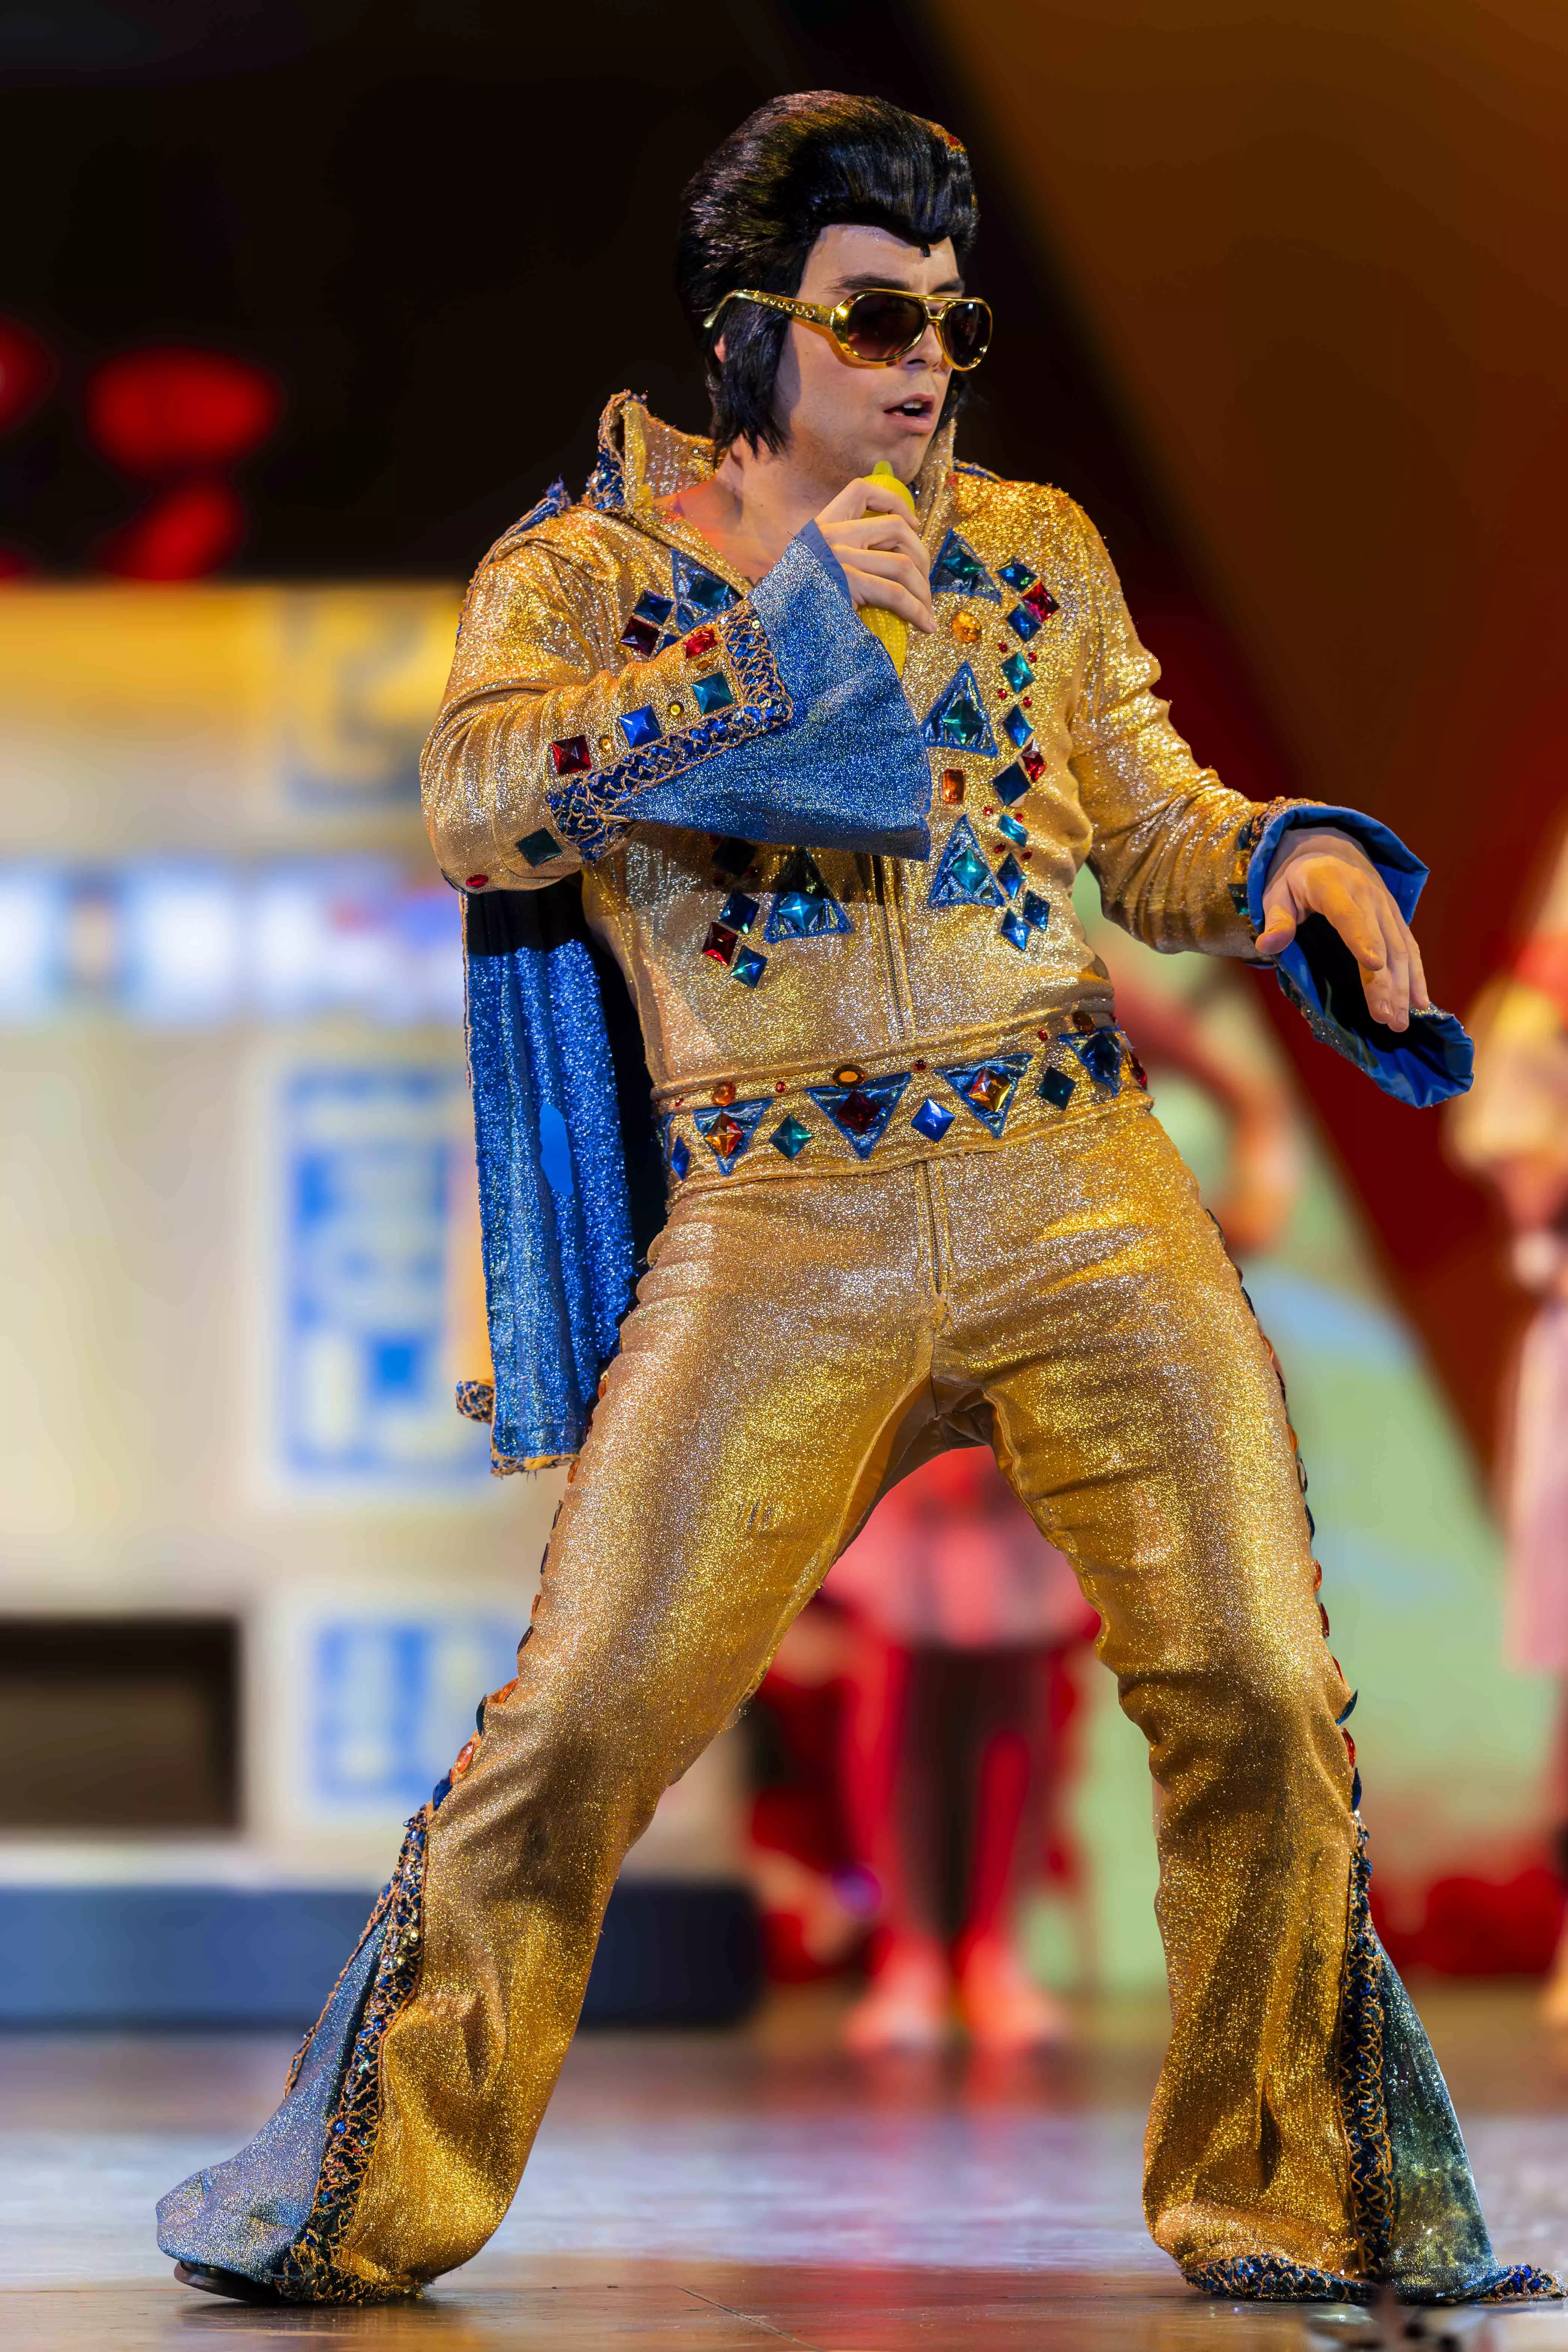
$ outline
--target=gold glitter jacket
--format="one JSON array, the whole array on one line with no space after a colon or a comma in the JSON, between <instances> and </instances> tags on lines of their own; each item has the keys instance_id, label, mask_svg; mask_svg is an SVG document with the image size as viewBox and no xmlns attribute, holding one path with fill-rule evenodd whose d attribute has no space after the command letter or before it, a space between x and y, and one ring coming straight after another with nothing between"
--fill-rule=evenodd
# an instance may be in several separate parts
<instances>
[{"instance_id":1,"label":"gold glitter jacket","mask_svg":"<svg viewBox=\"0 0 1568 2352\"><path fill-rule=\"evenodd\" d=\"M671 1174L693 1181L893 1160L994 1140L1063 1116L1065 1069L1083 1109L1120 1050L1082 1062L1081 1043L1115 1022L1110 982L1074 916L1072 884L1087 859L1110 916L1152 947L1247 956L1254 941L1245 882L1260 842L1310 804L1258 807L1201 768L1171 723L1101 540L1068 496L953 464L950 428L936 437L917 486L918 524L932 562L938 632L910 636L897 715L883 726L889 774L916 749L930 860L831 847L833 807L810 830L813 759L773 648L800 613L820 635L846 600L842 575L813 528L755 589L659 499L709 471L711 446L666 427L628 394L605 410L599 467L580 506L558 491L498 542L472 581L447 696L422 766L429 832L447 879L470 893L536 889L580 871L586 923L619 965L637 1007ZM800 827L763 842L725 819L721 793L696 831L689 814L713 775L743 761L749 745L792 790L804 772ZM853 696L837 722L843 756L878 757ZM892 666L857 621L891 694Z\"/></svg>"}]
</instances>

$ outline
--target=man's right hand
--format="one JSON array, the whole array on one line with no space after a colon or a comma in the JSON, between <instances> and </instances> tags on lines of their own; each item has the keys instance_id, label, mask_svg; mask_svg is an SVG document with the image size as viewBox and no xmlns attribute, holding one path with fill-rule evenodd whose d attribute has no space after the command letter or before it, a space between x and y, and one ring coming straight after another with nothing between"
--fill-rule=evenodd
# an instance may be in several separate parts
<instances>
[{"instance_id":1,"label":"man's right hand","mask_svg":"<svg viewBox=\"0 0 1568 2352\"><path fill-rule=\"evenodd\" d=\"M928 555L901 498L883 482L860 478L851 481L814 520L843 568L855 607L876 606L898 614L914 628L930 635L936 627Z\"/></svg>"}]
</instances>

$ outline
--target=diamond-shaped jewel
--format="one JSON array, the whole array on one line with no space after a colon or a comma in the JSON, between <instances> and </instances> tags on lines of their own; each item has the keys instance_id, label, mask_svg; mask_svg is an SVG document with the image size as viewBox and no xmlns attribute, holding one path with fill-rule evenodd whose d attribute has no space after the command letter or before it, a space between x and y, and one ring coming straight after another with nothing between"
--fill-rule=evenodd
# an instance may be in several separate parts
<instances>
[{"instance_id":1,"label":"diamond-shaped jewel","mask_svg":"<svg viewBox=\"0 0 1568 2352\"><path fill-rule=\"evenodd\" d=\"M866 1160L879 1143L909 1082L908 1074L894 1074L881 1078L865 1079L848 1089L839 1086L808 1087L807 1092L850 1142L858 1159Z\"/></svg>"},{"instance_id":2,"label":"diamond-shaped jewel","mask_svg":"<svg viewBox=\"0 0 1568 2352\"><path fill-rule=\"evenodd\" d=\"M838 1106L837 1115L841 1124L856 1135L862 1136L876 1123L879 1115L879 1106L857 1087L847 1093Z\"/></svg>"},{"instance_id":3,"label":"diamond-shaped jewel","mask_svg":"<svg viewBox=\"0 0 1568 2352\"><path fill-rule=\"evenodd\" d=\"M942 1067L940 1074L967 1109L994 1137L1001 1137L1020 1080L1030 1064L1027 1054L999 1055L980 1065Z\"/></svg>"},{"instance_id":4,"label":"diamond-shaped jewel","mask_svg":"<svg viewBox=\"0 0 1568 2352\"><path fill-rule=\"evenodd\" d=\"M1005 1072L988 1065L978 1069L963 1091L971 1101L985 1110L994 1112L1007 1095L1011 1083Z\"/></svg>"},{"instance_id":5,"label":"diamond-shaped jewel","mask_svg":"<svg viewBox=\"0 0 1568 2352\"><path fill-rule=\"evenodd\" d=\"M684 642L683 652L687 658L696 659L712 650L719 641L717 629L710 625L706 625L693 632Z\"/></svg>"},{"instance_id":6,"label":"diamond-shaped jewel","mask_svg":"<svg viewBox=\"0 0 1568 2352\"><path fill-rule=\"evenodd\" d=\"M677 619L679 628L689 632L740 602L737 592L727 583L679 550L673 557L673 580L677 599Z\"/></svg>"},{"instance_id":7,"label":"diamond-shaped jewel","mask_svg":"<svg viewBox=\"0 0 1568 2352\"><path fill-rule=\"evenodd\" d=\"M1047 927L1050 910L1049 903L1041 894L1032 890L1026 890L1020 909L1025 920L1033 927L1043 931Z\"/></svg>"},{"instance_id":8,"label":"diamond-shaped jewel","mask_svg":"<svg viewBox=\"0 0 1568 2352\"><path fill-rule=\"evenodd\" d=\"M621 715L619 720L620 727L629 747L634 750L660 738L662 730L658 715L651 706L644 706Z\"/></svg>"},{"instance_id":9,"label":"diamond-shaped jewel","mask_svg":"<svg viewBox=\"0 0 1568 2352\"><path fill-rule=\"evenodd\" d=\"M943 1137L952 1123L954 1114L949 1111L933 1097L928 1096L911 1118L910 1126L928 1139L937 1142Z\"/></svg>"},{"instance_id":10,"label":"diamond-shaped jewel","mask_svg":"<svg viewBox=\"0 0 1568 2352\"><path fill-rule=\"evenodd\" d=\"M673 609L674 600L653 590L644 591L636 603L632 610L636 615L653 622L661 627L668 620Z\"/></svg>"},{"instance_id":11,"label":"diamond-shaped jewel","mask_svg":"<svg viewBox=\"0 0 1568 2352\"><path fill-rule=\"evenodd\" d=\"M1118 1094L1121 1084L1121 1042L1118 1032L1112 1027L1094 1029L1071 1040L1073 1049L1085 1068L1097 1082Z\"/></svg>"},{"instance_id":12,"label":"diamond-shaped jewel","mask_svg":"<svg viewBox=\"0 0 1568 2352\"><path fill-rule=\"evenodd\" d=\"M984 563L956 530L949 530L939 551L930 576L932 595L951 592L998 601L1000 596Z\"/></svg>"},{"instance_id":13,"label":"diamond-shaped jewel","mask_svg":"<svg viewBox=\"0 0 1568 2352\"><path fill-rule=\"evenodd\" d=\"M700 1135L711 1150L722 1173L728 1174L751 1144L762 1118L774 1107L772 1095L733 1104L733 1108L701 1108L691 1113Z\"/></svg>"},{"instance_id":14,"label":"diamond-shaped jewel","mask_svg":"<svg viewBox=\"0 0 1568 2352\"><path fill-rule=\"evenodd\" d=\"M850 931L853 927L847 915L828 888L808 851L798 849L792 852L779 877L763 935L770 945L783 939L823 936Z\"/></svg>"},{"instance_id":15,"label":"diamond-shaped jewel","mask_svg":"<svg viewBox=\"0 0 1568 2352\"><path fill-rule=\"evenodd\" d=\"M1016 746L1021 749L1031 741L1033 737L1032 723L1020 707L1015 704L1004 715L1002 721L1003 729Z\"/></svg>"},{"instance_id":16,"label":"diamond-shaped jewel","mask_svg":"<svg viewBox=\"0 0 1568 2352\"><path fill-rule=\"evenodd\" d=\"M517 851L531 866L537 866L563 854L562 846L553 835L544 828L539 828L516 843Z\"/></svg>"},{"instance_id":17,"label":"diamond-shaped jewel","mask_svg":"<svg viewBox=\"0 0 1568 2352\"><path fill-rule=\"evenodd\" d=\"M640 657L646 658L658 650L660 633L657 623L638 617L635 613L628 619L621 634L620 643Z\"/></svg>"},{"instance_id":18,"label":"diamond-shaped jewel","mask_svg":"<svg viewBox=\"0 0 1568 2352\"><path fill-rule=\"evenodd\" d=\"M690 1164L690 1154L689 1147L683 1139L677 1137L671 1145L668 1155L669 1167L679 1181L685 1179Z\"/></svg>"},{"instance_id":19,"label":"diamond-shaped jewel","mask_svg":"<svg viewBox=\"0 0 1568 2352\"><path fill-rule=\"evenodd\" d=\"M1034 680L1035 672L1026 656L1020 650L1006 656L1000 665L1002 675L1015 693L1021 695Z\"/></svg>"},{"instance_id":20,"label":"diamond-shaped jewel","mask_svg":"<svg viewBox=\"0 0 1568 2352\"><path fill-rule=\"evenodd\" d=\"M721 1112L706 1129L708 1142L722 1160L732 1157L745 1139L743 1128L728 1112Z\"/></svg>"},{"instance_id":21,"label":"diamond-shaped jewel","mask_svg":"<svg viewBox=\"0 0 1568 2352\"><path fill-rule=\"evenodd\" d=\"M720 911L719 921L738 932L748 933L759 911L759 901L743 891L734 890L728 895Z\"/></svg>"},{"instance_id":22,"label":"diamond-shaped jewel","mask_svg":"<svg viewBox=\"0 0 1568 2352\"><path fill-rule=\"evenodd\" d=\"M992 779L992 787L997 798L1006 806L1010 806L1022 797L1029 789L1029 781L1023 772L1019 762L1013 761Z\"/></svg>"},{"instance_id":23,"label":"diamond-shaped jewel","mask_svg":"<svg viewBox=\"0 0 1568 2352\"><path fill-rule=\"evenodd\" d=\"M721 872L732 876L741 876L752 866L756 855L755 844L732 836L714 839L712 849L713 863Z\"/></svg>"},{"instance_id":24,"label":"diamond-shaped jewel","mask_svg":"<svg viewBox=\"0 0 1568 2352\"><path fill-rule=\"evenodd\" d=\"M766 967L767 959L751 947L742 946L738 949L731 967L731 977L752 988L757 986Z\"/></svg>"},{"instance_id":25,"label":"diamond-shaped jewel","mask_svg":"<svg viewBox=\"0 0 1568 2352\"><path fill-rule=\"evenodd\" d=\"M1020 751L1020 763L1032 782L1037 782L1044 772L1046 762L1037 745L1031 742Z\"/></svg>"},{"instance_id":26,"label":"diamond-shaped jewel","mask_svg":"<svg viewBox=\"0 0 1568 2352\"><path fill-rule=\"evenodd\" d=\"M1064 1108L1075 1090L1075 1080L1061 1070L1053 1066L1047 1069L1040 1081L1037 1090L1040 1097L1058 1108Z\"/></svg>"},{"instance_id":27,"label":"diamond-shaped jewel","mask_svg":"<svg viewBox=\"0 0 1568 2352\"><path fill-rule=\"evenodd\" d=\"M551 746L551 753L555 772L563 775L585 772L592 768L592 758L587 737L580 734L570 738L555 740Z\"/></svg>"},{"instance_id":28,"label":"diamond-shaped jewel","mask_svg":"<svg viewBox=\"0 0 1568 2352\"><path fill-rule=\"evenodd\" d=\"M1026 826L1010 814L1005 814L996 819L996 830L1016 846L1022 847L1027 845L1029 836Z\"/></svg>"},{"instance_id":29,"label":"diamond-shaped jewel","mask_svg":"<svg viewBox=\"0 0 1568 2352\"><path fill-rule=\"evenodd\" d=\"M1037 576L1023 559L1015 559L998 568L998 576L1016 592L1021 593L1028 590L1034 583Z\"/></svg>"},{"instance_id":30,"label":"diamond-shaped jewel","mask_svg":"<svg viewBox=\"0 0 1568 2352\"><path fill-rule=\"evenodd\" d=\"M787 1114L767 1139L786 1160L793 1161L810 1140L810 1130L795 1114Z\"/></svg>"},{"instance_id":31,"label":"diamond-shaped jewel","mask_svg":"<svg viewBox=\"0 0 1568 2352\"><path fill-rule=\"evenodd\" d=\"M957 818L934 872L928 896L928 905L940 908L964 904L1000 907L1004 898L967 816Z\"/></svg>"},{"instance_id":32,"label":"diamond-shaped jewel","mask_svg":"<svg viewBox=\"0 0 1568 2352\"><path fill-rule=\"evenodd\" d=\"M1020 952L1026 952L1031 934L1030 928L1020 913L1009 908L1003 916L998 927L1000 935Z\"/></svg>"},{"instance_id":33,"label":"diamond-shaped jewel","mask_svg":"<svg viewBox=\"0 0 1568 2352\"><path fill-rule=\"evenodd\" d=\"M1039 630L1041 624L1039 616L1025 603L1013 607L1006 616L1007 625L1021 640L1026 643Z\"/></svg>"},{"instance_id":34,"label":"diamond-shaped jewel","mask_svg":"<svg viewBox=\"0 0 1568 2352\"><path fill-rule=\"evenodd\" d=\"M1010 851L995 870L995 879L1009 898L1013 897L1024 880L1023 869Z\"/></svg>"},{"instance_id":35,"label":"diamond-shaped jewel","mask_svg":"<svg viewBox=\"0 0 1568 2352\"><path fill-rule=\"evenodd\" d=\"M941 782L942 796L944 803L951 806L962 805L965 791L965 778L963 771L948 769L942 772Z\"/></svg>"},{"instance_id":36,"label":"diamond-shaped jewel","mask_svg":"<svg viewBox=\"0 0 1568 2352\"><path fill-rule=\"evenodd\" d=\"M972 667L965 662L927 713L921 730L925 742L936 748L962 749L994 753L994 742Z\"/></svg>"},{"instance_id":37,"label":"diamond-shaped jewel","mask_svg":"<svg viewBox=\"0 0 1568 2352\"><path fill-rule=\"evenodd\" d=\"M1036 614L1042 623L1058 612L1060 606L1043 583L1038 583L1026 592L1024 601Z\"/></svg>"},{"instance_id":38,"label":"diamond-shaped jewel","mask_svg":"<svg viewBox=\"0 0 1568 2352\"><path fill-rule=\"evenodd\" d=\"M735 696L726 676L721 671L693 681L691 688L692 698L702 716L710 715L734 703Z\"/></svg>"},{"instance_id":39,"label":"diamond-shaped jewel","mask_svg":"<svg viewBox=\"0 0 1568 2352\"><path fill-rule=\"evenodd\" d=\"M710 924L701 950L702 954L728 967L734 954L738 942L736 933L719 923Z\"/></svg>"}]
</instances>

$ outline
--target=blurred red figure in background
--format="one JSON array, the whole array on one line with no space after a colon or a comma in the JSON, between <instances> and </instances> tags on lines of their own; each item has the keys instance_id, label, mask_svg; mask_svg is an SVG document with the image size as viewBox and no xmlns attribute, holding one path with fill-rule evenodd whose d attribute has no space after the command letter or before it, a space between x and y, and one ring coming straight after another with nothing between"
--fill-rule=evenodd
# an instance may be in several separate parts
<instances>
[{"instance_id":1,"label":"blurred red figure in background","mask_svg":"<svg viewBox=\"0 0 1568 2352\"><path fill-rule=\"evenodd\" d=\"M1521 1349L1512 1398L1503 1485L1509 1549L1506 1655L1521 1671L1552 1673L1560 1683L1559 1729L1550 1796L1556 1823L1559 1874L1568 1887L1568 844L1565 840L1530 936L1511 971L1490 985L1476 1013L1477 1061L1475 1087L1449 1113L1449 1139L1457 1159L1495 1189L1511 1232L1514 1277L1540 1301ZM1543 2000L1552 2023L1568 2029L1568 1936L1564 1932Z\"/></svg>"}]
</instances>

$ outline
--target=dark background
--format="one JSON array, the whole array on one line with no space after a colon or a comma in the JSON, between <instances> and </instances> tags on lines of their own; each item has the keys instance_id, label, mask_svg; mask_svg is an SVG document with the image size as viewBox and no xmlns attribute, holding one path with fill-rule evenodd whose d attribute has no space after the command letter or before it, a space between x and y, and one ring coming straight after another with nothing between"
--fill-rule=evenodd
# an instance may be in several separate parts
<instances>
[{"instance_id":1,"label":"dark background","mask_svg":"<svg viewBox=\"0 0 1568 2352\"><path fill-rule=\"evenodd\" d=\"M13 226L0 306L44 336L61 363L56 395L0 447L0 499L11 541L46 572L83 569L139 494L92 450L82 423L82 386L105 356L153 341L205 346L249 357L281 382L281 427L239 474L250 521L235 569L248 574L468 573L489 541L559 473L575 488L593 463L595 421L607 394L628 383L689 430L707 424L700 366L669 282L679 191L700 160L759 102L788 87L873 89L939 118L954 110L918 24L907 10L828 0L683 10L622 0L553 11L480 0L142 1L132 6L57 0L37 14L0 16L0 55L10 81L0 153L0 203ZM1082 498L1111 538L1133 589L1159 584L1172 565L1167 532L1093 377L1067 303L1026 244L979 158L985 225L973 280L996 305L1001 327L963 425L965 454L1006 473L1047 474Z\"/></svg>"}]
</instances>

